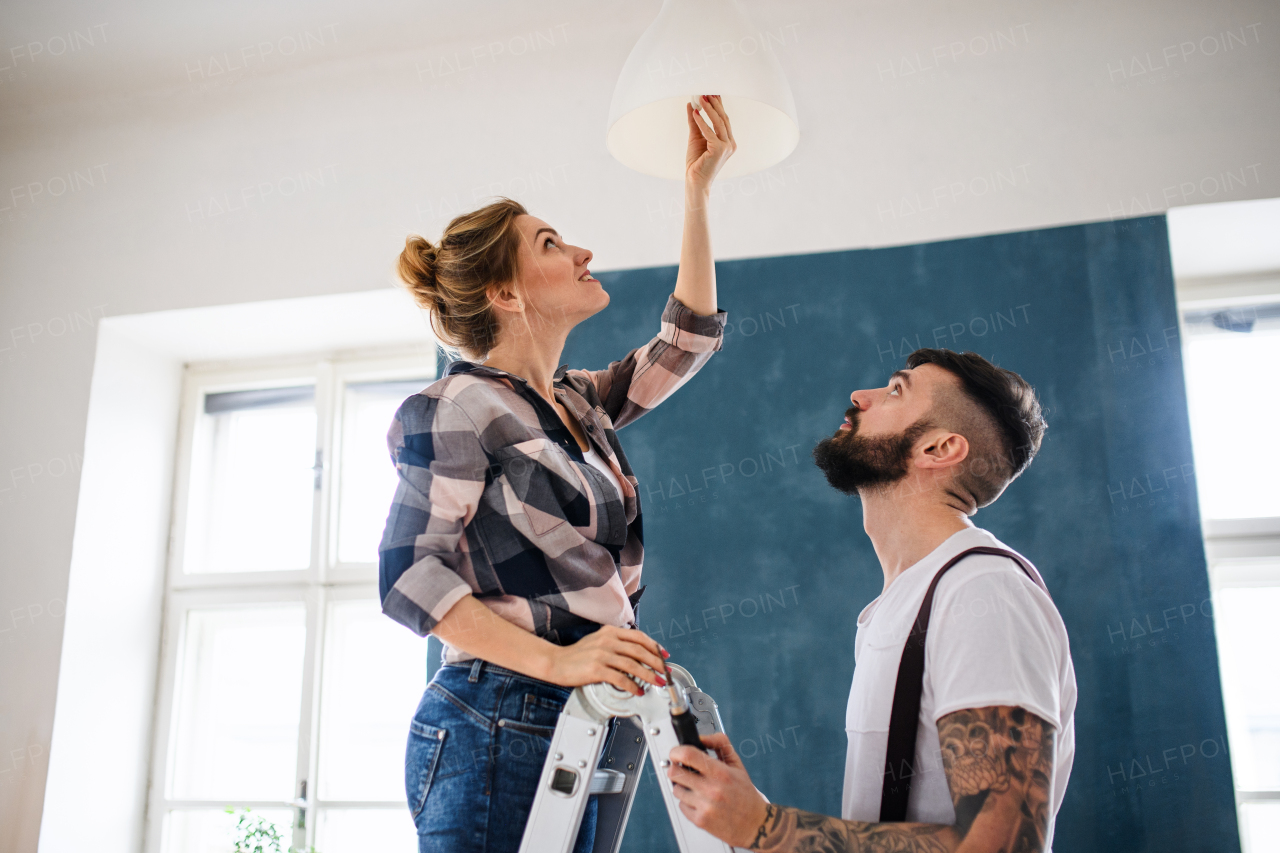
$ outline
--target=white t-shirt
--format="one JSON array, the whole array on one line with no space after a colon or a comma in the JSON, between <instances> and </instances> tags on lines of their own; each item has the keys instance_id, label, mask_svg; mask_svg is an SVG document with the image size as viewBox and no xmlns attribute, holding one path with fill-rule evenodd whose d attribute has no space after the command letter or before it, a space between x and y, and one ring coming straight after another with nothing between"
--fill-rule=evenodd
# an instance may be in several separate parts
<instances>
[{"instance_id":1,"label":"white t-shirt","mask_svg":"<svg viewBox=\"0 0 1280 853\"><path fill-rule=\"evenodd\" d=\"M622 500L622 488L618 478L608 463L593 447L589 447L586 451L582 451L584 460L599 470L607 476L609 482L613 484L618 491L619 500Z\"/></svg>"},{"instance_id":2,"label":"white t-shirt","mask_svg":"<svg viewBox=\"0 0 1280 853\"><path fill-rule=\"evenodd\" d=\"M1050 821L1045 850L1050 853L1054 821L1065 792L1075 752L1074 723L1076 684L1065 625L1051 599L1010 558L980 554L968 556L949 570L938 583L928 631L913 780L907 810L908 821L955 824L955 813L943 766L936 719L958 710L1000 705L1020 706L1052 724L1057 732ZM841 816L846 820L877 821L879 816L889 722L899 663L905 641L934 575L951 557L973 546L1007 547L986 531L974 527L952 535L934 551L899 575L858 617L855 644L855 668L846 715L848 746Z\"/></svg>"}]
</instances>

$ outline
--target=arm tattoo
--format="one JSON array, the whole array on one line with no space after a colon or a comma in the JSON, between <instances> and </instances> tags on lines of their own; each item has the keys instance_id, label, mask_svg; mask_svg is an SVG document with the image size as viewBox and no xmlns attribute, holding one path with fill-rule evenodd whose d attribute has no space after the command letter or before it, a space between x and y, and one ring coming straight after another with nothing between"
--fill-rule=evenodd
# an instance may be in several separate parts
<instances>
[{"instance_id":1,"label":"arm tattoo","mask_svg":"<svg viewBox=\"0 0 1280 853\"><path fill-rule=\"evenodd\" d=\"M935 824L907 823L880 824L843 820L795 809L768 804L766 817L749 849L779 853L798 851L805 853L951 853L960 841L952 827Z\"/></svg>"},{"instance_id":2,"label":"arm tattoo","mask_svg":"<svg viewBox=\"0 0 1280 853\"><path fill-rule=\"evenodd\" d=\"M993 817L983 824L984 837L997 830L993 822L996 811L1015 817L998 828L1004 842L1003 849L1015 853L1042 853L1051 810L1051 780L1054 761L1054 726L1020 707L994 706L958 711L940 718L937 723L944 767L950 786L960 839L968 835L984 813Z\"/></svg>"},{"instance_id":3,"label":"arm tattoo","mask_svg":"<svg viewBox=\"0 0 1280 853\"><path fill-rule=\"evenodd\" d=\"M957 711L938 720L940 744L956 815L956 825L916 823L874 823L849 821L771 804L749 848L770 853L952 853L971 832L988 843L983 846L1009 853L1042 853L1050 814L1051 781L1054 756L1054 729L1049 723L1019 707L995 706Z\"/></svg>"}]
</instances>

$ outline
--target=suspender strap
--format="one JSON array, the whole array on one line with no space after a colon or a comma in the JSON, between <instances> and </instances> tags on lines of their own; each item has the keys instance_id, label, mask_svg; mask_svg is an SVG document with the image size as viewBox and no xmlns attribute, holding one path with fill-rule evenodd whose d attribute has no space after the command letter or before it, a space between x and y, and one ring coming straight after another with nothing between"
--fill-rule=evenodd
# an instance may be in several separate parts
<instances>
[{"instance_id":1,"label":"suspender strap","mask_svg":"<svg viewBox=\"0 0 1280 853\"><path fill-rule=\"evenodd\" d=\"M883 781L879 822L905 822L913 772L925 659L925 645L935 590L940 578L963 558L973 554L987 554L1007 557L1016 561L1029 578L1048 593L1042 578L1033 565L1016 553L1002 548L983 546L966 549L951 559L933 577L904 646L896 681L891 713Z\"/></svg>"}]
</instances>

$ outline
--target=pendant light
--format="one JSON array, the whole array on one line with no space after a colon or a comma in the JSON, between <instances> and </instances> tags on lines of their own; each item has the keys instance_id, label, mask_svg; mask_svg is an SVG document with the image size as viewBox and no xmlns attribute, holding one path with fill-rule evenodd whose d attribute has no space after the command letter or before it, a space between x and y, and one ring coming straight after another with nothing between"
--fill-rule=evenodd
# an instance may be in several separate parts
<instances>
[{"instance_id":1,"label":"pendant light","mask_svg":"<svg viewBox=\"0 0 1280 853\"><path fill-rule=\"evenodd\" d=\"M684 104L699 95L721 95L723 107L730 119L737 149L720 171L719 177L734 177L769 168L786 158L798 144L799 132L792 93L771 46L735 0L665 0L658 15L633 48L617 81L609 113L606 145L610 153L624 165L650 176L684 179L688 127Z\"/></svg>"}]
</instances>

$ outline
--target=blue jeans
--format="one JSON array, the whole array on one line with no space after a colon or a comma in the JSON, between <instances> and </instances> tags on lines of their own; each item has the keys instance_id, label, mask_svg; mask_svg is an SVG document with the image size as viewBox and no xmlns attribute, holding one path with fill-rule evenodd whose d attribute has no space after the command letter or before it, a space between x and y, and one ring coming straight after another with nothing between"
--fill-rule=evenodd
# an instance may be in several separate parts
<instances>
[{"instance_id":1,"label":"blue jeans","mask_svg":"<svg viewBox=\"0 0 1280 853\"><path fill-rule=\"evenodd\" d=\"M517 853L560 712L572 689L551 684L478 660L475 664L442 665L428 685L411 724L405 760L406 797L419 835L419 853ZM594 842L597 796L591 795L573 853L589 853Z\"/></svg>"}]
</instances>

